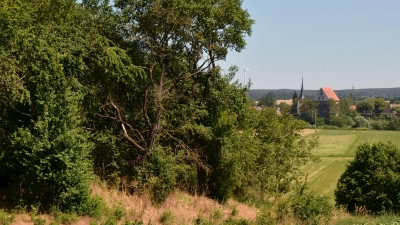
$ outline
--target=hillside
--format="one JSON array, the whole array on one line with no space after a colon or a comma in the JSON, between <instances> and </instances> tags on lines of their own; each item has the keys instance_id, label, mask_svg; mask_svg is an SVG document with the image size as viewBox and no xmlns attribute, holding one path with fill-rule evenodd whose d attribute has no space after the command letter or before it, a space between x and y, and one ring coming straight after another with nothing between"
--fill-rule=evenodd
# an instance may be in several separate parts
<instances>
[{"instance_id":1,"label":"hillside","mask_svg":"<svg viewBox=\"0 0 400 225\"><path fill-rule=\"evenodd\" d=\"M295 90L299 94L301 90L289 89L253 89L248 91L248 96L253 100L258 100L266 96L274 97L276 99L291 99ZM382 97L386 99L390 99L396 97L400 97L400 87L395 88L380 88L358 89L354 89L354 95L361 97ZM345 89L343 90L335 90L339 98L344 97L348 95L353 93L353 89ZM312 98L317 94L318 90L305 90L305 96Z\"/></svg>"}]
</instances>

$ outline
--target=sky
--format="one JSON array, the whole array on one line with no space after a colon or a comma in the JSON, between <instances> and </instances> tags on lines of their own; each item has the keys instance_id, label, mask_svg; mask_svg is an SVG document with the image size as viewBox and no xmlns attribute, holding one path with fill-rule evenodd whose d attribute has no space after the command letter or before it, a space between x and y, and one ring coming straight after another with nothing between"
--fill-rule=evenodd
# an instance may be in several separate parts
<instances>
[{"instance_id":1,"label":"sky","mask_svg":"<svg viewBox=\"0 0 400 225\"><path fill-rule=\"evenodd\" d=\"M248 10L250 17L256 21L252 28L252 36L246 37L247 47L239 53L230 51L225 61L220 62L220 66L226 71L232 64L241 67L236 77L243 83L244 75L244 66L250 70L246 71L247 78L251 79L252 84L251 89L300 89L302 75L304 79L304 89L318 89L325 86L333 88L334 90L351 89L354 83L354 89L367 88L381 88L400 87L400 0L395 0L244 0L243 8Z\"/></svg>"}]
</instances>

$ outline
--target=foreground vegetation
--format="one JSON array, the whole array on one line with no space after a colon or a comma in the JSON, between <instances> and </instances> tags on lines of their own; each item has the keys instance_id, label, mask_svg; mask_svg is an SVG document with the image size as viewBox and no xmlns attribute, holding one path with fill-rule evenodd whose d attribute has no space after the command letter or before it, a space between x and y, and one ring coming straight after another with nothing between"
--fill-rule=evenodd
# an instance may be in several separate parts
<instances>
[{"instance_id":1,"label":"foreground vegetation","mask_svg":"<svg viewBox=\"0 0 400 225\"><path fill-rule=\"evenodd\" d=\"M126 204L113 201L107 203L105 195L96 195L93 185L100 180L108 188L126 196L145 196L150 204L157 206L167 203L169 197L175 190L182 190L195 195L206 196L223 205L232 199L249 203L259 208L256 218L234 217L238 212L232 208L229 216L219 210L197 214L185 223L206 224L247 224L296 223L317 224L329 221L334 212L328 198L308 191L301 165L319 160L312 153L318 142L317 135L301 136L302 130L308 124L290 115L277 116L273 109L253 110L246 94L248 87L232 80L239 68L233 67L223 76L217 62L225 59L229 50L241 51L245 46L245 36L250 34L253 21L247 11L241 8L241 0L208 1L196 2L183 0L115 1L85 0L79 3L73 0L5 0L0 3L0 165L1 224L9 224L14 220L12 212L27 213L33 224L45 224L49 215L54 224L72 224L83 218L89 218L91 224L142 224L146 219L128 213ZM167 209L156 216L159 223L166 224L181 223L176 212ZM344 156L352 153L352 148L343 152Z\"/></svg>"},{"instance_id":2,"label":"foreground vegetation","mask_svg":"<svg viewBox=\"0 0 400 225\"><path fill-rule=\"evenodd\" d=\"M85 0L79 3L74 0L6 0L0 2L0 181L0 192L5 209L22 208L33 214L56 211L83 216L97 217L102 208L102 199L92 195L90 185L98 178L113 188L131 194L148 195L153 204L162 204L173 190L180 189L194 194L203 195L222 203L231 198L260 205L270 198L290 195L291 199L316 201L317 196L303 194L304 184L299 165L316 159L310 152L318 143L317 137L301 137L301 132L306 123L291 116L277 116L274 110L266 109L260 113L252 108L246 94L248 86L232 80L239 68L233 67L223 76L217 62L224 59L230 50L241 51L245 46L245 36L251 34L252 21L247 11L242 8L242 0L205 1L197 2L183 0L115 1ZM302 210L295 208L294 215L300 220L305 220ZM288 204L287 209L294 209L294 204Z\"/></svg>"},{"instance_id":3,"label":"foreground vegetation","mask_svg":"<svg viewBox=\"0 0 400 225\"><path fill-rule=\"evenodd\" d=\"M379 141L388 142L392 142L395 146L400 147L400 133L395 131L358 130L339 130L337 129L333 130L323 129L307 135L315 135L319 137L319 146L312 150L313 155L319 156L321 161L318 163L312 163L308 164L302 168L304 172L308 173L309 188L319 194L327 195L333 204L334 200L334 191L336 187L336 184L341 174L344 172L349 161L353 159L358 146L364 143L368 143L371 144Z\"/></svg>"}]
</instances>

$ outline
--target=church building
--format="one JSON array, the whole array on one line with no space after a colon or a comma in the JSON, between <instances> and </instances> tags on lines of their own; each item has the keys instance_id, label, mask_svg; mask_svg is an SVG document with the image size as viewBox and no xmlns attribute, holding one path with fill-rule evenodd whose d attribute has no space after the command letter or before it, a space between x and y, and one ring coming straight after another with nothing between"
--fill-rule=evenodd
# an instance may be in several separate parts
<instances>
[{"instance_id":1,"label":"church building","mask_svg":"<svg viewBox=\"0 0 400 225\"><path fill-rule=\"evenodd\" d=\"M297 105L297 114L300 115L300 108L302 104L302 102L304 98L303 82L303 76L302 78L302 82L301 87L300 94L298 98Z\"/></svg>"},{"instance_id":2,"label":"church building","mask_svg":"<svg viewBox=\"0 0 400 225\"><path fill-rule=\"evenodd\" d=\"M329 112L327 106L329 99L333 99L336 103L340 102L339 98L332 88L328 87L321 87L318 92L316 98L314 99L318 104L319 102L318 109L318 116L321 117L325 117L325 118L329 117ZM297 114L300 115L300 108L302 104L304 97L303 77L302 76L302 81L300 93L297 104Z\"/></svg>"}]
</instances>

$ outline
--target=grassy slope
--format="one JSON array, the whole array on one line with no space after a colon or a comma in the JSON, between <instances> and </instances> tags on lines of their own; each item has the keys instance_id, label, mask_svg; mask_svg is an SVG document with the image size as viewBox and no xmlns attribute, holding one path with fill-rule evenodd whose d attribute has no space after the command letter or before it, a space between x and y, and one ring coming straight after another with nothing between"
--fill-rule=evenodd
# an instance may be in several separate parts
<instances>
[{"instance_id":1,"label":"grassy slope","mask_svg":"<svg viewBox=\"0 0 400 225\"><path fill-rule=\"evenodd\" d=\"M369 130L365 131L357 130L321 130L317 132L309 135L314 135L319 136L320 144L317 148L313 150L313 154L319 156L321 160L319 163L311 163L302 167L303 171L308 173L309 188L319 194L323 194L330 197L333 203L333 195L337 180L344 171L348 162L353 159L355 153L358 146L363 143L371 143L381 141L391 141L400 148L400 132L390 131L381 131Z\"/></svg>"},{"instance_id":2,"label":"grassy slope","mask_svg":"<svg viewBox=\"0 0 400 225\"><path fill-rule=\"evenodd\" d=\"M196 224L196 219L201 218L202 224L221 224L229 217L239 220L244 219L248 221L255 221L258 213L258 209L254 207L246 205L230 199L223 205L203 196L194 196L178 190L171 193L164 203L154 206L148 196L130 195L114 189L109 189L104 183L92 184L92 195L101 196L108 208L104 209L102 218L98 219L86 217L77 217L73 222L69 223L59 221L50 214L41 214L35 217L44 219L47 224L74 224L81 225L96 224L123 224L129 220L131 225L135 221L141 221L145 224L159 225L164 224L176 224L185 225ZM22 211L14 214L13 224L34 225L34 221L28 213ZM113 223L106 221L112 217L117 209L121 212L125 212L120 219L112 219ZM5 217L9 216L0 210L0 225Z\"/></svg>"}]
</instances>

